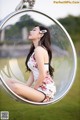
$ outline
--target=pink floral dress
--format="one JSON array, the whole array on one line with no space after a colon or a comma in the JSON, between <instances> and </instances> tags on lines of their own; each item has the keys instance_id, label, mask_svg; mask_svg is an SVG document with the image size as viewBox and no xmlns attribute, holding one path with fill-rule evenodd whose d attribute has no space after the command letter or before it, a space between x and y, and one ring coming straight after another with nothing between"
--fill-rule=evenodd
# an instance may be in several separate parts
<instances>
[{"instance_id":1,"label":"pink floral dress","mask_svg":"<svg viewBox=\"0 0 80 120\"><path fill-rule=\"evenodd\" d=\"M41 87L40 85L39 88L37 90L42 92L48 97L51 99L55 98L54 97L55 92L56 94L56 87L54 82L48 71L49 71L49 65L48 64L44 64L44 67L46 72L46 76L44 80L43 79L43 83ZM35 58L35 54L34 51L30 58L28 62L28 66L31 70L33 72L34 80L34 81L38 80L39 72L37 63Z\"/></svg>"}]
</instances>

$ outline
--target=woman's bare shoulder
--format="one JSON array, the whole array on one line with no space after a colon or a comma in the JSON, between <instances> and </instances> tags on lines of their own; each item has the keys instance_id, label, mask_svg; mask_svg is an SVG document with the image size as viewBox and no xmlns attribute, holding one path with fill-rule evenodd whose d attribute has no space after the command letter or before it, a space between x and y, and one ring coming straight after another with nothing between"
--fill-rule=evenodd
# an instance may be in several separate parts
<instances>
[{"instance_id":1,"label":"woman's bare shoulder","mask_svg":"<svg viewBox=\"0 0 80 120\"><path fill-rule=\"evenodd\" d=\"M39 46L35 48L35 53L39 53L39 54L43 53L47 51L44 47L40 46Z\"/></svg>"}]
</instances>

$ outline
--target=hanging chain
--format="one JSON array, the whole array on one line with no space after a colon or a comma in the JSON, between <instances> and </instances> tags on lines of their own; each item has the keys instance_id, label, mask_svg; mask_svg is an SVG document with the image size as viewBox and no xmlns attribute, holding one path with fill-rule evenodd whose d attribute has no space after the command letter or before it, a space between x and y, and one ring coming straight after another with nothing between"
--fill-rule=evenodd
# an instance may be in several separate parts
<instances>
[{"instance_id":1,"label":"hanging chain","mask_svg":"<svg viewBox=\"0 0 80 120\"><path fill-rule=\"evenodd\" d=\"M24 8L31 9L32 9L35 3L35 0L22 0L16 8L15 10L18 11L16 10L20 10Z\"/></svg>"}]
</instances>

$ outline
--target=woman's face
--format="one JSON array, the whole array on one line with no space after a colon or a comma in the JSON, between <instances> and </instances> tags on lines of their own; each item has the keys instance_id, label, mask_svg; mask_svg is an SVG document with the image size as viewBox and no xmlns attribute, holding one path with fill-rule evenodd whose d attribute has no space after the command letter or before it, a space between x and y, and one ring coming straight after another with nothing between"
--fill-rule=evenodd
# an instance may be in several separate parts
<instances>
[{"instance_id":1,"label":"woman's face","mask_svg":"<svg viewBox=\"0 0 80 120\"><path fill-rule=\"evenodd\" d=\"M34 27L30 32L28 38L31 40L40 40L41 36L40 32L40 28L38 27Z\"/></svg>"}]
</instances>

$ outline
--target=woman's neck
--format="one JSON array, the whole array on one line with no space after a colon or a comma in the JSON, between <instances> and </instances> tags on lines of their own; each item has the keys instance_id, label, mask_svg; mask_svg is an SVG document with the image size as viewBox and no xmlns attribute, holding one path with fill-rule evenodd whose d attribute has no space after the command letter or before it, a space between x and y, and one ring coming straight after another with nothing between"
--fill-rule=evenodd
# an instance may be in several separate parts
<instances>
[{"instance_id":1,"label":"woman's neck","mask_svg":"<svg viewBox=\"0 0 80 120\"><path fill-rule=\"evenodd\" d=\"M35 41L33 41L34 46L35 48L39 45L39 41L37 40Z\"/></svg>"}]
</instances>

